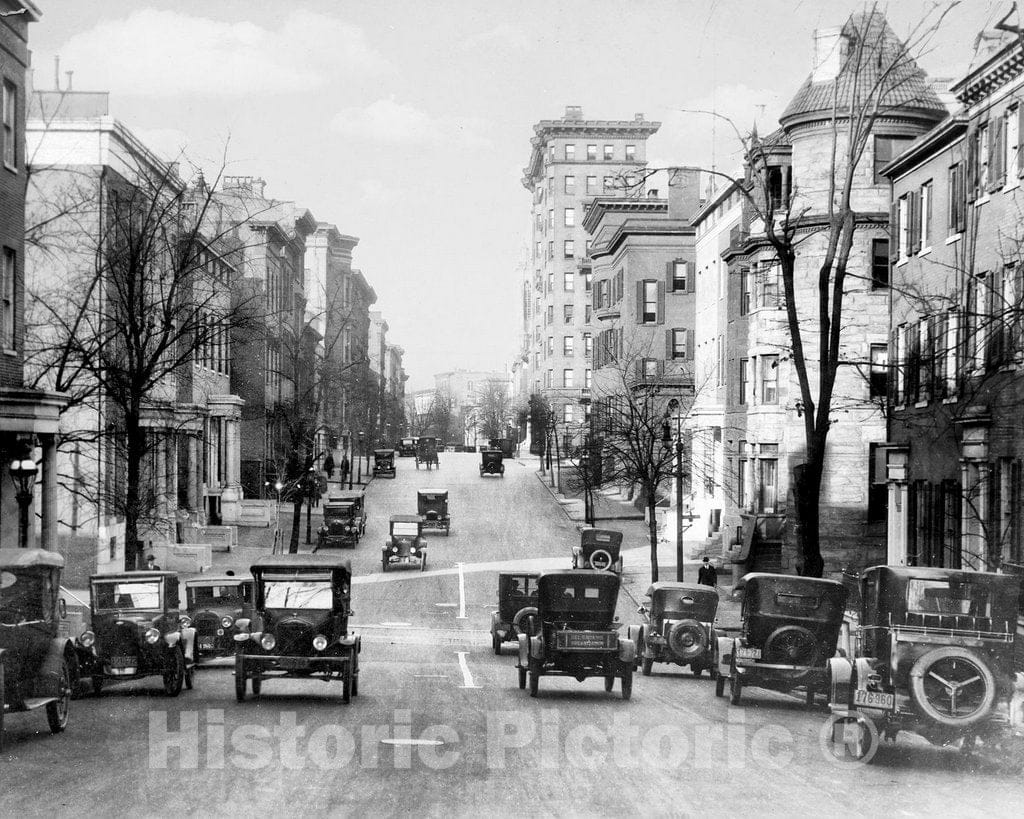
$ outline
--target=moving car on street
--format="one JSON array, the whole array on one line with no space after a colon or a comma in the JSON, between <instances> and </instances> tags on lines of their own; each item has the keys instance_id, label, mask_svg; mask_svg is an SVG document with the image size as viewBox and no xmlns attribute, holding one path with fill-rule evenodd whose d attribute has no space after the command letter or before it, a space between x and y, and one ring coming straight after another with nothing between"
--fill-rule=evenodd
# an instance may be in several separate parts
<instances>
[{"instance_id":1,"label":"moving car on street","mask_svg":"<svg viewBox=\"0 0 1024 819\"><path fill-rule=\"evenodd\" d=\"M623 566L620 554L623 535L620 531L587 527L580 530L580 545L573 548L573 556L572 569L591 569L599 571L611 571L621 575Z\"/></svg>"},{"instance_id":2,"label":"moving car on street","mask_svg":"<svg viewBox=\"0 0 1024 819\"><path fill-rule=\"evenodd\" d=\"M331 548L354 548L358 543L361 530L361 521L358 516L356 504L350 500L338 500L332 499L323 505L323 522L318 531L318 538L314 552Z\"/></svg>"},{"instance_id":3,"label":"moving car on street","mask_svg":"<svg viewBox=\"0 0 1024 819\"><path fill-rule=\"evenodd\" d=\"M540 676L567 676L582 681L588 677L599 676L604 678L606 691L611 692L616 679L621 679L622 699L630 699L636 655L635 639L618 635L620 627L614 615L620 583L618 575L603 572L563 570L541 574L537 580L537 614L527 617L527 630L518 634L518 677L521 690L529 683L530 696L537 697Z\"/></svg>"},{"instance_id":4,"label":"moving car on street","mask_svg":"<svg viewBox=\"0 0 1024 819\"><path fill-rule=\"evenodd\" d=\"M498 574L498 610L492 613L491 624L492 647L495 654L500 656L502 643L516 641L520 633L526 633L527 619L537 614L537 583L538 573L519 573L504 572Z\"/></svg>"},{"instance_id":5,"label":"moving car on street","mask_svg":"<svg viewBox=\"0 0 1024 819\"><path fill-rule=\"evenodd\" d=\"M446 536L450 535L451 522L448 505L448 492L444 490L420 490L417 494L417 512L423 521L423 529L436 529L445 531Z\"/></svg>"},{"instance_id":6,"label":"moving car on street","mask_svg":"<svg viewBox=\"0 0 1024 819\"><path fill-rule=\"evenodd\" d=\"M718 638L717 643L717 664L716 695L723 696L725 681L729 680L731 705L739 705L744 687L753 686L780 691L788 691L799 688L805 691L807 706L813 705L815 694L827 688L827 661L835 654L847 593L842 583L833 580L766 573L750 573L741 580L743 594L740 635L734 638Z\"/></svg>"},{"instance_id":7,"label":"moving car on street","mask_svg":"<svg viewBox=\"0 0 1024 819\"><path fill-rule=\"evenodd\" d=\"M427 541L422 535L423 521L421 517L414 515L395 515L390 517L389 536L382 549L382 571L386 572L391 567L397 565L418 565L420 571L424 571L427 563Z\"/></svg>"},{"instance_id":8,"label":"moving car on street","mask_svg":"<svg viewBox=\"0 0 1024 819\"><path fill-rule=\"evenodd\" d=\"M195 631L194 655L196 664L205 659L234 655L235 646L232 638L237 620L251 618L252 592L252 580L226 575L197 577L185 581L186 614L181 620L183 625L192 627Z\"/></svg>"},{"instance_id":9,"label":"moving car on street","mask_svg":"<svg viewBox=\"0 0 1024 819\"><path fill-rule=\"evenodd\" d=\"M358 525L357 535L364 535L367 521L367 516L365 504L365 491L362 489L353 489L349 490L341 489L331 490L327 503L346 502L350 502L354 504L355 510L355 518Z\"/></svg>"},{"instance_id":10,"label":"moving car on street","mask_svg":"<svg viewBox=\"0 0 1024 819\"><path fill-rule=\"evenodd\" d=\"M417 447L417 442L418 438L414 437L407 437L400 440L396 448L399 457L416 457Z\"/></svg>"},{"instance_id":11,"label":"moving car on street","mask_svg":"<svg viewBox=\"0 0 1024 819\"><path fill-rule=\"evenodd\" d=\"M502 452L497 449L486 449L481 452L481 463L479 467L480 476L491 475L498 475L503 477L505 469L502 459Z\"/></svg>"},{"instance_id":12,"label":"moving car on street","mask_svg":"<svg viewBox=\"0 0 1024 819\"><path fill-rule=\"evenodd\" d=\"M422 436L417 440L416 461L417 470L421 464L425 465L428 471L433 467L439 467L438 453L439 443L437 438L433 437Z\"/></svg>"},{"instance_id":13,"label":"moving car on street","mask_svg":"<svg viewBox=\"0 0 1024 819\"><path fill-rule=\"evenodd\" d=\"M64 612L64 602L59 597L60 576L65 560L57 553L38 549L0 548L0 750L3 745L4 714L44 709L50 731L55 734L63 732L68 724L70 703L77 676L77 660L73 643L69 638L59 636L59 624Z\"/></svg>"},{"instance_id":14,"label":"moving car on street","mask_svg":"<svg viewBox=\"0 0 1024 819\"><path fill-rule=\"evenodd\" d=\"M637 649L641 657L643 676L650 676L654 662L671 663L689 667L694 676L700 676L706 668L715 676L714 653L718 638L714 623L720 598L716 589L700 584L662 581L651 584L645 594L650 600L650 608L641 607L640 611L647 621L641 646Z\"/></svg>"},{"instance_id":15,"label":"moving car on street","mask_svg":"<svg viewBox=\"0 0 1024 819\"><path fill-rule=\"evenodd\" d=\"M1020 588L1019 578L1010 575L936 568L877 566L864 571L861 581L861 605L854 657L839 657L829 660L830 706L833 710L831 741L856 758L873 758L880 737L894 742L899 731L913 732L938 745L960 744L962 751L971 752L978 739L1006 732L1010 725L1009 701L1014 692L1013 656Z\"/></svg>"},{"instance_id":16,"label":"moving car on street","mask_svg":"<svg viewBox=\"0 0 1024 819\"><path fill-rule=\"evenodd\" d=\"M496 438L488 440L488 448L493 449L497 449L501 451L504 458L509 459L515 457L515 442L509 438Z\"/></svg>"},{"instance_id":17,"label":"moving car on street","mask_svg":"<svg viewBox=\"0 0 1024 819\"><path fill-rule=\"evenodd\" d=\"M390 449L376 449L374 452L374 477L385 477L396 478L396 470L394 460L394 450Z\"/></svg>"},{"instance_id":18,"label":"moving car on street","mask_svg":"<svg viewBox=\"0 0 1024 819\"><path fill-rule=\"evenodd\" d=\"M360 638L348 630L348 620L351 615L351 570L349 561L333 555L284 554L266 557L253 564L254 590L254 612L251 620L239 619L235 636L235 692L238 703L244 701L248 682L254 695L261 695L262 681L282 677L315 678L342 683L341 700L347 704L358 692Z\"/></svg>"},{"instance_id":19,"label":"moving car on street","mask_svg":"<svg viewBox=\"0 0 1024 819\"><path fill-rule=\"evenodd\" d=\"M168 571L136 571L113 574L95 575L90 578L91 629L82 633L77 640L77 657L82 677L91 677L94 695L99 695L105 683L139 679L151 676L162 676L164 692L171 697L179 695L183 684L192 688L194 662L193 658L194 628L182 625L179 607L179 581L176 573Z\"/></svg>"}]
</instances>

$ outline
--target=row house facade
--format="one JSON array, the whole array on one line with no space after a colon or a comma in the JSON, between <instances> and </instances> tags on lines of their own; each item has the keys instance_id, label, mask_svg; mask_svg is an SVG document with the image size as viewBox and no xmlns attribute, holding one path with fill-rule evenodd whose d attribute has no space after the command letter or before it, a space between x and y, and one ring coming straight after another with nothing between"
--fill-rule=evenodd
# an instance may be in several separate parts
<instances>
[{"instance_id":1,"label":"row house facade","mask_svg":"<svg viewBox=\"0 0 1024 819\"><path fill-rule=\"evenodd\" d=\"M1021 309L1024 286L1024 262L1020 213L1024 203L1024 48L1018 35L986 38L991 47L970 72L952 86L958 108L882 170L892 182L893 241L890 400L892 408L887 455L889 564L994 570L1005 564L1024 564L1024 496L1021 491L1024 450L1020 412L1024 397L1024 338Z\"/></svg>"},{"instance_id":2,"label":"row house facade","mask_svg":"<svg viewBox=\"0 0 1024 819\"><path fill-rule=\"evenodd\" d=\"M532 239L530 263L522 287L522 374L514 381L526 393L517 397L517 404L523 407L531 394L546 398L558 423L578 424L582 419L578 398L590 365L584 353L584 336L593 325L588 236L583 224L588 205L598 197L635 197L643 193L646 164L646 141L661 125L638 114L631 120L587 120L578 106L568 106L562 119L541 121L534 126L530 158L521 181L532 197L531 217ZM554 345L553 338L573 337L573 346Z\"/></svg>"}]
</instances>

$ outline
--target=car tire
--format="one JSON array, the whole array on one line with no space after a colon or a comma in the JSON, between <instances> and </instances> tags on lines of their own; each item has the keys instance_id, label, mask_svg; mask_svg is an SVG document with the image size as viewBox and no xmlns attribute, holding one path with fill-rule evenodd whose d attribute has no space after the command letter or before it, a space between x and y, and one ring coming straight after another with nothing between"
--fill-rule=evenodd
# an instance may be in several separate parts
<instances>
[{"instance_id":1,"label":"car tire","mask_svg":"<svg viewBox=\"0 0 1024 819\"><path fill-rule=\"evenodd\" d=\"M420 570L421 572L425 571L427 563L427 558L425 554L421 554L420 563Z\"/></svg>"},{"instance_id":2,"label":"car tire","mask_svg":"<svg viewBox=\"0 0 1024 819\"><path fill-rule=\"evenodd\" d=\"M729 678L730 686L730 705L740 705L742 694L742 681L738 674L734 674Z\"/></svg>"},{"instance_id":3,"label":"car tire","mask_svg":"<svg viewBox=\"0 0 1024 819\"><path fill-rule=\"evenodd\" d=\"M388 566L389 562L387 558L386 557L382 559L382 572L385 573L388 571Z\"/></svg>"},{"instance_id":4,"label":"car tire","mask_svg":"<svg viewBox=\"0 0 1024 819\"><path fill-rule=\"evenodd\" d=\"M2 659L0 659L0 751L3 751L3 729L5 706L5 688L4 669Z\"/></svg>"},{"instance_id":5,"label":"car tire","mask_svg":"<svg viewBox=\"0 0 1024 819\"><path fill-rule=\"evenodd\" d=\"M345 664L345 668L342 677L342 703L347 704L351 703L353 671L352 666L352 659L350 654L349 661Z\"/></svg>"},{"instance_id":6,"label":"car tire","mask_svg":"<svg viewBox=\"0 0 1024 819\"><path fill-rule=\"evenodd\" d=\"M101 696L103 687L104 679L102 675L94 675L91 676L92 692L93 696L97 697Z\"/></svg>"},{"instance_id":7,"label":"car tire","mask_svg":"<svg viewBox=\"0 0 1024 819\"><path fill-rule=\"evenodd\" d=\"M194 684L195 661L190 663L186 658L185 662L184 677L184 687L188 690L193 690Z\"/></svg>"},{"instance_id":8,"label":"car tire","mask_svg":"<svg viewBox=\"0 0 1024 819\"><path fill-rule=\"evenodd\" d=\"M250 677L250 687L254 696L261 696L262 678L258 670L252 673Z\"/></svg>"},{"instance_id":9,"label":"car tire","mask_svg":"<svg viewBox=\"0 0 1024 819\"><path fill-rule=\"evenodd\" d=\"M808 687L806 694L806 700L805 702L806 708L810 709L814 707L815 703L815 699L816 693L815 689Z\"/></svg>"},{"instance_id":10,"label":"car tire","mask_svg":"<svg viewBox=\"0 0 1024 819\"><path fill-rule=\"evenodd\" d=\"M764 643L763 657L765 662L804 666L812 666L818 663L819 652L817 639L812 631L802 626L788 625L779 628L772 632Z\"/></svg>"},{"instance_id":11,"label":"car tire","mask_svg":"<svg viewBox=\"0 0 1024 819\"><path fill-rule=\"evenodd\" d=\"M528 632L527 628L528 622L528 618L531 616L537 617L538 611L535 606L525 606L516 612L512 619L512 624L517 633L527 634L529 636L535 636Z\"/></svg>"},{"instance_id":12,"label":"car tire","mask_svg":"<svg viewBox=\"0 0 1024 819\"><path fill-rule=\"evenodd\" d=\"M701 677L704 668L700 666L691 666L691 670L693 677L697 678Z\"/></svg>"},{"instance_id":13,"label":"car tire","mask_svg":"<svg viewBox=\"0 0 1024 819\"><path fill-rule=\"evenodd\" d=\"M163 675L164 691L167 696L176 697L179 695L184 681L185 669L185 663L183 654L179 648L175 647L171 652L171 663L169 668L165 669Z\"/></svg>"},{"instance_id":14,"label":"car tire","mask_svg":"<svg viewBox=\"0 0 1024 819\"><path fill-rule=\"evenodd\" d=\"M724 693L726 678L719 674L715 677L715 697L723 697Z\"/></svg>"},{"instance_id":15,"label":"car tire","mask_svg":"<svg viewBox=\"0 0 1024 819\"><path fill-rule=\"evenodd\" d=\"M70 667L66 656L61 662L58 698L56 701L46 705L46 716L51 733L56 734L63 732L67 726L69 715L72 688ZM0 710L4 707L0 704Z\"/></svg>"},{"instance_id":16,"label":"car tire","mask_svg":"<svg viewBox=\"0 0 1024 819\"><path fill-rule=\"evenodd\" d=\"M529 675L529 690L530 696L535 698L538 696L539 688L540 669L538 668L536 663L532 660L530 660Z\"/></svg>"},{"instance_id":17,"label":"car tire","mask_svg":"<svg viewBox=\"0 0 1024 819\"><path fill-rule=\"evenodd\" d=\"M501 652L502 641L501 640L496 632L492 632L492 648L494 654L500 656Z\"/></svg>"},{"instance_id":18,"label":"car tire","mask_svg":"<svg viewBox=\"0 0 1024 819\"><path fill-rule=\"evenodd\" d=\"M703 656L707 648L707 635L703 626L695 619L685 619L675 623L669 631L667 641L669 649L678 660L684 663L690 662ZM683 640L689 635L693 641L690 646L685 645Z\"/></svg>"},{"instance_id":19,"label":"car tire","mask_svg":"<svg viewBox=\"0 0 1024 819\"><path fill-rule=\"evenodd\" d=\"M954 728L965 728L986 719L990 713L996 697L996 682L991 670L979 655L969 649L957 646L944 646L924 654L915 662L910 671L910 695L917 711L924 718L939 725ZM957 716L955 697L960 688L953 694L949 693L949 685L945 681L968 674L972 675L964 686L971 699L972 707L969 713ZM946 707L945 697L949 695L949 709ZM978 685L984 686L984 690L977 694ZM935 685L935 679L940 681L939 687Z\"/></svg>"},{"instance_id":20,"label":"car tire","mask_svg":"<svg viewBox=\"0 0 1024 819\"><path fill-rule=\"evenodd\" d=\"M627 701L631 699L633 678L633 671L632 667L627 667L621 681L621 687L622 699Z\"/></svg>"},{"instance_id":21,"label":"car tire","mask_svg":"<svg viewBox=\"0 0 1024 819\"><path fill-rule=\"evenodd\" d=\"M353 697L357 697L359 694L359 670L358 651L354 646L351 653L353 666L351 692Z\"/></svg>"},{"instance_id":22,"label":"car tire","mask_svg":"<svg viewBox=\"0 0 1024 819\"><path fill-rule=\"evenodd\" d=\"M245 701L246 681L246 669L244 656L238 653L235 660L235 687L236 701L240 703Z\"/></svg>"},{"instance_id":23,"label":"car tire","mask_svg":"<svg viewBox=\"0 0 1024 819\"><path fill-rule=\"evenodd\" d=\"M616 680L615 676L607 675L604 679L604 687L606 692L610 692L613 690L615 681Z\"/></svg>"},{"instance_id":24,"label":"car tire","mask_svg":"<svg viewBox=\"0 0 1024 819\"><path fill-rule=\"evenodd\" d=\"M650 676L652 672L654 660L652 657L647 657L645 656L642 661L642 672L643 676Z\"/></svg>"},{"instance_id":25,"label":"car tire","mask_svg":"<svg viewBox=\"0 0 1024 819\"><path fill-rule=\"evenodd\" d=\"M527 669L521 666L517 668L518 672L518 677L519 689L522 690L526 688L527 678Z\"/></svg>"},{"instance_id":26,"label":"car tire","mask_svg":"<svg viewBox=\"0 0 1024 819\"><path fill-rule=\"evenodd\" d=\"M595 549L590 555L588 561L589 567L598 571L613 571L614 563L610 552L604 549ZM599 562L603 563L603 567L599 569L595 564L595 558L599 558L599 556L604 556Z\"/></svg>"}]
</instances>

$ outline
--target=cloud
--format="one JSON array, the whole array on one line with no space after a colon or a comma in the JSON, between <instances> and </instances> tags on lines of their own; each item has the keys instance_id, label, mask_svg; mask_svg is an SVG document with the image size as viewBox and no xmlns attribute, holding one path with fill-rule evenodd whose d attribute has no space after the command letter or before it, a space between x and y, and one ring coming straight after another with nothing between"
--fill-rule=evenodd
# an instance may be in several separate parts
<instances>
[{"instance_id":1,"label":"cloud","mask_svg":"<svg viewBox=\"0 0 1024 819\"><path fill-rule=\"evenodd\" d=\"M484 135L485 123L478 118L467 118L435 117L412 105L398 102L393 98L379 99L364 107L351 107L340 110L331 120L331 129L344 137L355 140L394 145L434 145L455 143L471 147L488 147L492 142Z\"/></svg>"},{"instance_id":2,"label":"cloud","mask_svg":"<svg viewBox=\"0 0 1024 819\"><path fill-rule=\"evenodd\" d=\"M363 30L336 17L288 8L279 26L269 29L249 21L222 21L165 10L143 9L121 19L101 22L90 29L74 35L58 49L64 66L75 71L76 87L165 97L215 95L239 96L252 93L277 94L325 87L339 76L364 76L386 70L388 64L366 39ZM38 64L45 64L53 55L41 55Z\"/></svg>"}]
</instances>

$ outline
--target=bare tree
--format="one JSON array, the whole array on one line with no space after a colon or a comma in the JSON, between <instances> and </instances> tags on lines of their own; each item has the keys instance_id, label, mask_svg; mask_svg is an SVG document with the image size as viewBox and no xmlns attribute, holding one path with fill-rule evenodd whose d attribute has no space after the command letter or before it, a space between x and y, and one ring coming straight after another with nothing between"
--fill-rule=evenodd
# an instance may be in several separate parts
<instances>
[{"instance_id":1,"label":"bare tree","mask_svg":"<svg viewBox=\"0 0 1024 819\"><path fill-rule=\"evenodd\" d=\"M484 439L494 439L504 437L507 431L508 423L511 413L511 405L506 382L495 379L491 379L484 382L478 391L474 411Z\"/></svg>"}]
</instances>

